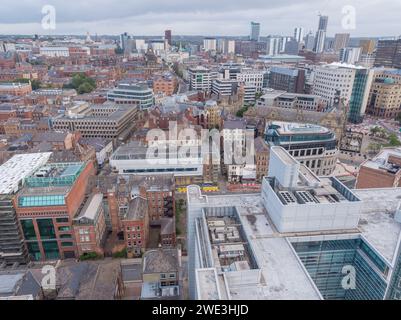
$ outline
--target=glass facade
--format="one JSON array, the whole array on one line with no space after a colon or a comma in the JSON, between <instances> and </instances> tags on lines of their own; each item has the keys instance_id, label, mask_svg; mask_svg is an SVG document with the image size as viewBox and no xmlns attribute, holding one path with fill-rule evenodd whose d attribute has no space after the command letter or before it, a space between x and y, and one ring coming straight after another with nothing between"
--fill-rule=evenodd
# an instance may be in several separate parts
<instances>
[{"instance_id":1,"label":"glass facade","mask_svg":"<svg viewBox=\"0 0 401 320\"><path fill-rule=\"evenodd\" d=\"M36 240L37 238L34 227L33 221L32 219L28 219L26 220L21 220L21 225L23 230L24 236L26 240Z\"/></svg>"},{"instance_id":2,"label":"glass facade","mask_svg":"<svg viewBox=\"0 0 401 320\"><path fill-rule=\"evenodd\" d=\"M325 241L295 242L292 244L302 262L325 300L383 300L387 285L384 279L388 272L388 267L384 262L363 240L359 239ZM355 288L347 289L343 287L342 283L347 274L342 272L345 266L349 266L355 268Z\"/></svg>"},{"instance_id":3,"label":"glass facade","mask_svg":"<svg viewBox=\"0 0 401 320\"><path fill-rule=\"evenodd\" d=\"M354 123L358 123L362 122L363 118L361 111L365 93L367 81L368 81L369 73L365 70L356 70L355 78L351 98L349 104L349 111L348 120Z\"/></svg>"},{"instance_id":4,"label":"glass facade","mask_svg":"<svg viewBox=\"0 0 401 320\"><path fill-rule=\"evenodd\" d=\"M42 256L40 251L38 242L27 242L28 251L31 257L34 261L38 261L42 259Z\"/></svg>"},{"instance_id":5,"label":"glass facade","mask_svg":"<svg viewBox=\"0 0 401 320\"><path fill-rule=\"evenodd\" d=\"M42 243L45 254L46 259L51 260L56 260L60 258L57 241L43 241Z\"/></svg>"},{"instance_id":6,"label":"glass facade","mask_svg":"<svg viewBox=\"0 0 401 320\"><path fill-rule=\"evenodd\" d=\"M61 163L57 164L51 164L51 167L45 166L40 169L36 172L34 176L27 178L25 182L26 186L34 188L38 187L61 186L71 186L76 180L84 169L85 165L82 163Z\"/></svg>"},{"instance_id":7,"label":"glass facade","mask_svg":"<svg viewBox=\"0 0 401 320\"><path fill-rule=\"evenodd\" d=\"M63 195L44 195L42 196L20 196L18 199L18 206L21 207L37 207L56 206L61 206L65 205L65 196Z\"/></svg>"},{"instance_id":8,"label":"glass facade","mask_svg":"<svg viewBox=\"0 0 401 320\"><path fill-rule=\"evenodd\" d=\"M41 239L44 240L56 239L56 236L52 219L38 219L37 222Z\"/></svg>"},{"instance_id":9,"label":"glass facade","mask_svg":"<svg viewBox=\"0 0 401 320\"><path fill-rule=\"evenodd\" d=\"M393 300L401 300L401 251L399 251L394 270L393 271L392 277L390 281L388 292L386 298L386 299Z\"/></svg>"}]
</instances>

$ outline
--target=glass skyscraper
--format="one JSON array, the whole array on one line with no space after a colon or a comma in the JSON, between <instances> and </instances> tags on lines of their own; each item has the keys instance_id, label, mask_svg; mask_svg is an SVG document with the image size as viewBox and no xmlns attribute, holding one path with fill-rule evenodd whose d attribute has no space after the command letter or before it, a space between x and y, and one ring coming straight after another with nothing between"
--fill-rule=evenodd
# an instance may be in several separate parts
<instances>
[{"instance_id":1,"label":"glass skyscraper","mask_svg":"<svg viewBox=\"0 0 401 320\"><path fill-rule=\"evenodd\" d=\"M250 40L257 41L259 41L260 33L260 23L252 22L251 23L251 33Z\"/></svg>"}]
</instances>

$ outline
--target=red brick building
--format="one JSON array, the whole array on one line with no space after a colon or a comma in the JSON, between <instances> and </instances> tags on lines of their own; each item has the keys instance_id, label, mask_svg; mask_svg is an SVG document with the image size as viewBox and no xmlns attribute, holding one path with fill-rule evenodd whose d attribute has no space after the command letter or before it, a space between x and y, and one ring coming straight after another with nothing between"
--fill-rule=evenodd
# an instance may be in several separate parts
<instances>
[{"instance_id":1,"label":"red brick building","mask_svg":"<svg viewBox=\"0 0 401 320\"><path fill-rule=\"evenodd\" d=\"M148 205L147 200L141 197L136 197L128 203L126 207L120 207L120 212L122 228L124 233L124 238L127 251L129 257L136 256L140 256L145 250L148 239L149 229L149 224Z\"/></svg>"},{"instance_id":2,"label":"red brick building","mask_svg":"<svg viewBox=\"0 0 401 320\"><path fill-rule=\"evenodd\" d=\"M365 161L360 167L357 179L356 186L357 189L377 188L389 188L400 187L401 171L401 149L384 148L374 159Z\"/></svg>"},{"instance_id":3,"label":"red brick building","mask_svg":"<svg viewBox=\"0 0 401 320\"><path fill-rule=\"evenodd\" d=\"M153 81L153 90L155 94L162 93L163 93L168 96L172 96L175 92L177 88L178 84L177 78L173 76L157 76Z\"/></svg>"},{"instance_id":4,"label":"red brick building","mask_svg":"<svg viewBox=\"0 0 401 320\"><path fill-rule=\"evenodd\" d=\"M91 195L78 215L74 220L73 227L78 253L80 257L90 253L96 253L99 255L104 255L104 249L103 249L107 234L103 205L103 194L99 193L96 193Z\"/></svg>"},{"instance_id":5,"label":"red brick building","mask_svg":"<svg viewBox=\"0 0 401 320\"><path fill-rule=\"evenodd\" d=\"M18 219L22 227L24 236L28 249L30 255L33 260L53 260L69 258L76 258L78 255L78 250L73 229L73 221L84 201L88 180L90 176L95 174L95 169L92 161L87 163L53 163L47 164L39 169L30 177L26 179L25 186L17 195L15 199L15 206Z\"/></svg>"}]
</instances>

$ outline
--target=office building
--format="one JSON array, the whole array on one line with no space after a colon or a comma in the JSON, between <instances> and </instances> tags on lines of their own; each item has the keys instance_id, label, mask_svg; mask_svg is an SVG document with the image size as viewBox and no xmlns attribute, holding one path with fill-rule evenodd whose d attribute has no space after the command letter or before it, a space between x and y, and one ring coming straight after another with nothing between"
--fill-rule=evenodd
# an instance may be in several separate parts
<instances>
[{"instance_id":1,"label":"office building","mask_svg":"<svg viewBox=\"0 0 401 320\"><path fill-rule=\"evenodd\" d=\"M202 194L198 186L190 186L187 193L189 294L191 299L208 300L365 300L399 299L401 287L399 283L401 226L399 221L399 203L400 189L350 190L334 177L319 178L280 148L271 149L269 176L264 178L261 195L253 194L214 196ZM343 268L349 264L356 271L355 286L349 287L342 285L345 276Z\"/></svg>"},{"instance_id":2,"label":"office building","mask_svg":"<svg viewBox=\"0 0 401 320\"><path fill-rule=\"evenodd\" d=\"M258 100L256 106L259 108L277 108L297 110L302 110L320 112L326 108L326 103L322 99L322 98L316 95L306 94L288 93L285 91L273 90L269 89L264 91L264 93Z\"/></svg>"},{"instance_id":3,"label":"office building","mask_svg":"<svg viewBox=\"0 0 401 320\"><path fill-rule=\"evenodd\" d=\"M375 66L380 67L385 67L392 68L401 69L401 37L397 40L379 40L377 46L375 61Z\"/></svg>"},{"instance_id":4,"label":"office building","mask_svg":"<svg viewBox=\"0 0 401 320\"><path fill-rule=\"evenodd\" d=\"M272 56L280 54L282 51L282 38L279 36L268 36L267 38L267 42L266 55Z\"/></svg>"},{"instance_id":5,"label":"office building","mask_svg":"<svg viewBox=\"0 0 401 320\"><path fill-rule=\"evenodd\" d=\"M176 91L178 86L178 82L177 78L173 75L169 73L167 73L153 78L153 91L156 95L161 93L166 95L167 96L172 96Z\"/></svg>"},{"instance_id":6,"label":"office building","mask_svg":"<svg viewBox=\"0 0 401 320\"><path fill-rule=\"evenodd\" d=\"M286 67L272 66L268 75L268 87L277 90L282 90L291 93L304 93L305 87L305 70L301 69Z\"/></svg>"},{"instance_id":7,"label":"office building","mask_svg":"<svg viewBox=\"0 0 401 320\"><path fill-rule=\"evenodd\" d=\"M143 82L131 83L125 82L121 82L113 89L107 93L107 99L117 104L125 104L137 106L139 110L146 110L154 105L154 99L153 90L148 87L147 83Z\"/></svg>"},{"instance_id":8,"label":"office building","mask_svg":"<svg viewBox=\"0 0 401 320\"><path fill-rule=\"evenodd\" d=\"M255 70L248 68L243 68L241 72L237 74L237 80L245 83L248 84L255 86L256 90L256 92L261 92L262 90L264 79L265 71L261 70Z\"/></svg>"},{"instance_id":9,"label":"office building","mask_svg":"<svg viewBox=\"0 0 401 320\"><path fill-rule=\"evenodd\" d=\"M133 128L138 117L138 108L127 105L119 105L111 103L107 103L100 105L90 105L86 103L77 103L76 105L66 110L65 114L55 117L52 121L54 129L60 131L71 131L69 132L79 131L83 138L100 138L113 139L124 138L127 132Z\"/></svg>"},{"instance_id":10,"label":"office building","mask_svg":"<svg viewBox=\"0 0 401 320\"><path fill-rule=\"evenodd\" d=\"M24 154L16 155L0 166L0 178L1 182L0 191L0 264L11 265L15 263L22 264L27 264L30 260L28 252L14 206L14 200L19 190L23 187L25 178L29 176L48 161L52 153L34 153L30 154Z\"/></svg>"},{"instance_id":11,"label":"office building","mask_svg":"<svg viewBox=\"0 0 401 320\"><path fill-rule=\"evenodd\" d=\"M335 34L333 45L333 49L335 52L339 52L342 49L348 47L349 42L350 38L350 34L348 33L339 33Z\"/></svg>"},{"instance_id":12,"label":"office building","mask_svg":"<svg viewBox=\"0 0 401 320\"><path fill-rule=\"evenodd\" d=\"M290 55L296 55L299 53L300 45L296 40L292 39L286 41L285 46L284 53Z\"/></svg>"},{"instance_id":13,"label":"office building","mask_svg":"<svg viewBox=\"0 0 401 320\"><path fill-rule=\"evenodd\" d=\"M216 51L217 49L217 39L215 38L204 38L203 41L203 47L204 51Z\"/></svg>"},{"instance_id":14,"label":"office building","mask_svg":"<svg viewBox=\"0 0 401 320\"><path fill-rule=\"evenodd\" d=\"M235 54L235 40L227 40L225 43L225 45L223 53L228 54Z\"/></svg>"},{"instance_id":15,"label":"office building","mask_svg":"<svg viewBox=\"0 0 401 320\"><path fill-rule=\"evenodd\" d=\"M337 139L334 133L330 130L324 127L316 125L287 122L272 121L266 125L265 138L267 142L271 147L275 146L279 146L285 149L292 156L307 167L318 176L327 176L333 173L336 166L339 151L337 147Z\"/></svg>"},{"instance_id":16,"label":"office building","mask_svg":"<svg viewBox=\"0 0 401 320\"><path fill-rule=\"evenodd\" d=\"M235 54L235 40L232 40L221 38L217 40L217 51L224 54L231 55L231 54Z\"/></svg>"},{"instance_id":17,"label":"office building","mask_svg":"<svg viewBox=\"0 0 401 320\"><path fill-rule=\"evenodd\" d=\"M311 51L314 49L315 41L315 37L312 32L310 32L306 35L305 40L305 49Z\"/></svg>"},{"instance_id":18,"label":"office building","mask_svg":"<svg viewBox=\"0 0 401 320\"><path fill-rule=\"evenodd\" d=\"M356 186L357 189L380 188L395 188L401 186L401 149L397 148L384 148L372 160L367 160L363 163L361 165L359 169Z\"/></svg>"},{"instance_id":19,"label":"office building","mask_svg":"<svg viewBox=\"0 0 401 320\"><path fill-rule=\"evenodd\" d=\"M257 59L259 55L263 54L267 51L268 44L267 42L247 41L241 40L243 41L237 40L235 42L235 53L243 56L252 58Z\"/></svg>"},{"instance_id":20,"label":"office building","mask_svg":"<svg viewBox=\"0 0 401 320\"><path fill-rule=\"evenodd\" d=\"M361 201L341 184L336 178L328 178L318 177L305 166L300 163L283 148L274 146L270 148L269 177L264 179L262 189L262 197L266 208L270 208L269 215L279 232L283 233L288 232L306 232L342 229L353 229L357 227L359 220L359 212L361 205ZM321 215L322 211L326 214ZM316 216L312 217L315 212ZM349 212L353 212L352 216Z\"/></svg>"},{"instance_id":21,"label":"office building","mask_svg":"<svg viewBox=\"0 0 401 320\"><path fill-rule=\"evenodd\" d=\"M149 175L147 174L158 175L173 174L176 179L176 183L180 185L190 184L192 182L201 183L203 180L203 159L200 149L197 153L189 155L191 157L183 157L174 151L175 143L166 148L154 146L152 148L139 142L135 141L119 147L114 153L110 159L110 164L119 174L126 175ZM155 153L158 148L157 155Z\"/></svg>"},{"instance_id":22,"label":"office building","mask_svg":"<svg viewBox=\"0 0 401 320\"><path fill-rule=\"evenodd\" d=\"M255 22L251 22L251 29L250 40L253 41L259 41L260 35L260 23Z\"/></svg>"},{"instance_id":23,"label":"office building","mask_svg":"<svg viewBox=\"0 0 401 320\"><path fill-rule=\"evenodd\" d=\"M24 187L17 195L15 202L17 215L22 227L24 238L28 248L28 251L32 259L37 261L65 259L78 257L78 250L73 228L73 220L80 211L80 208L85 199L86 188L89 176L96 174L93 162L84 163L80 162L78 163L48 163L38 169L30 177L26 178Z\"/></svg>"},{"instance_id":24,"label":"office building","mask_svg":"<svg viewBox=\"0 0 401 320\"><path fill-rule=\"evenodd\" d=\"M319 21L318 30L316 34L314 49L314 52L319 53L323 52L325 44L326 36L328 21L328 16L324 16L320 15L319 17Z\"/></svg>"},{"instance_id":25,"label":"office building","mask_svg":"<svg viewBox=\"0 0 401 320\"><path fill-rule=\"evenodd\" d=\"M401 111L401 73L399 70L383 69L376 69L374 72L374 78L372 84L366 113L380 118L397 119Z\"/></svg>"},{"instance_id":26,"label":"office building","mask_svg":"<svg viewBox=\"0 0 401 320\"><path fill-rule=\"evenodd\" d=\"M328 106L332 106L335 102L338 93L345 104L349 104L348 120L352 122L361 122L365 113L368 101L371 85L373 78L373 71L360 66L337 63L332 63L332 64L320 66L315 69L312 93L320 96L327 102Z\"/></svg>"},{"instance_id":27,"label":"office building","mask_svg":"<svg viewBox=\"0 0 401 320\"><path fill-rule=\"evenodd\" d=\"M360 60L361 56L362 48L352 47L346 47L348 48L344 48L340 49L340 62L343 63L355 65Z\"/></svg>"},{"instance_id":28,"label":"office building","mask_svg":"<svg viewBox=\"0 0 401 320\"><path fill-rule=\"evenodd\" d=\"M217 95L219 97L224 97L224 96L228 97L234 95L238 92L239 83L237 80L225 79L217 79L212 81L212 93Z\"/></svg>"},{"instance_id":29,"label":"office building","mask_svg":"<svg viewBox=\"0 0 401 320\"><path fill-rule=\"evenodd\" d=\"M251 83L242 83L240 86L240 91L242 91L243 97L244 105L254 105L256 101L257 88L256 88L255 84Z\"/></svg>"},{"instance_id":30,"label":"office building","mask_svg":"<svg viewBox=\"0 0 401 320\"><path fill-rule=\"evenodd\" d=\"M128 46L128 41L131 37L126 33L128 32L126 32L120 35L120 45L121 49L125 51Z\"/></svg>"},{"instance_id":31,"label":"office building","mask_svg":"<svg viewBox=\"0 0 401 320\"><path fill-rule=\"evenodd\" d=\"M188 68L188 77L190 86L190 90L201 91L208 91L210 92L212 88L212 84L213 80L217 79L218 75L217 71L212 71L211 69L203 67L204 66L199 66L192 68Z\"/></svg>"},{"instance_id":32,"label":"office building","mask_svg":"<svg viewBox=\"0 0 401 320\"><path fill-rule=\"evenodd\" d=\"M304 40L304 28L300 27L298 27L294 29L294 37L295 41L299 42L297 43L302 43Z\"/></svg>"},{"instance_id":33,"label":"office building","mask_svg":"<svg viewBox=\"0 0 401 320\"><path fill-rule=\"evenodd\" d=\"M168 45L171 46L172 44L172 31L170 30L165 30L165 40L167 40Z\"/></svg>"}]
</instances>

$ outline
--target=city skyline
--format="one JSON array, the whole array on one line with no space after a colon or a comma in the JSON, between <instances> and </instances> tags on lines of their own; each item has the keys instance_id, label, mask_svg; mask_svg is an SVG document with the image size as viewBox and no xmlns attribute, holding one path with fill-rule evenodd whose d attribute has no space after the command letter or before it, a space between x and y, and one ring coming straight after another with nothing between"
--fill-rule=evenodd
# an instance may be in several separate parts
<instances>
[{"instance_id":1,"label":"city skyline","mask_svg":"<svg viewBox=\"0 0 401 320\"><path fill-rule=\"evenodd\" d=\"M291 0L279 1L268 1L252 0L245 3L233 3L224 0L217 3L209 1L192 1L187 3L180 0L166 2L157 0L151 3L115 1L104 0L95 2L90 0L80 5L80 10L74 5L60 1L37 1L27 0L16 3L9 0L4 0L0 5L0 11L4 13L0 25L0 34L6 35L17 34L27 34L26 29L31 34L49 35L80 34L93 33L115 35L125 32L135 35L152 36L163 33L164 29L171 29L175 35L186 35L245 36L249 35L249 21L257 21L261 23L261 29L260 33L262 37L272 34L292 35L294 27L299 26L304 28L306 32L315 31L319 13L329 15L328 36L332 36L336 33L350 32L352 37L375 37L398 36L397 31L398 14L401 8L401 4L393 0L381 1L381 6L377 7L376 0L362 1L357 0L347 1L334 1L328 0L323 3L313 0L306 4ZM41 11L44 5L53 5L56 10L56 30L44 30L41 26L41 22L44 15ZM342 11L351 5L355 10L355 29L344 28L342 22L346 14ZM379 29L376 21L372 19L373 14L381 19Z\"/></svg>"}]
</instances>

